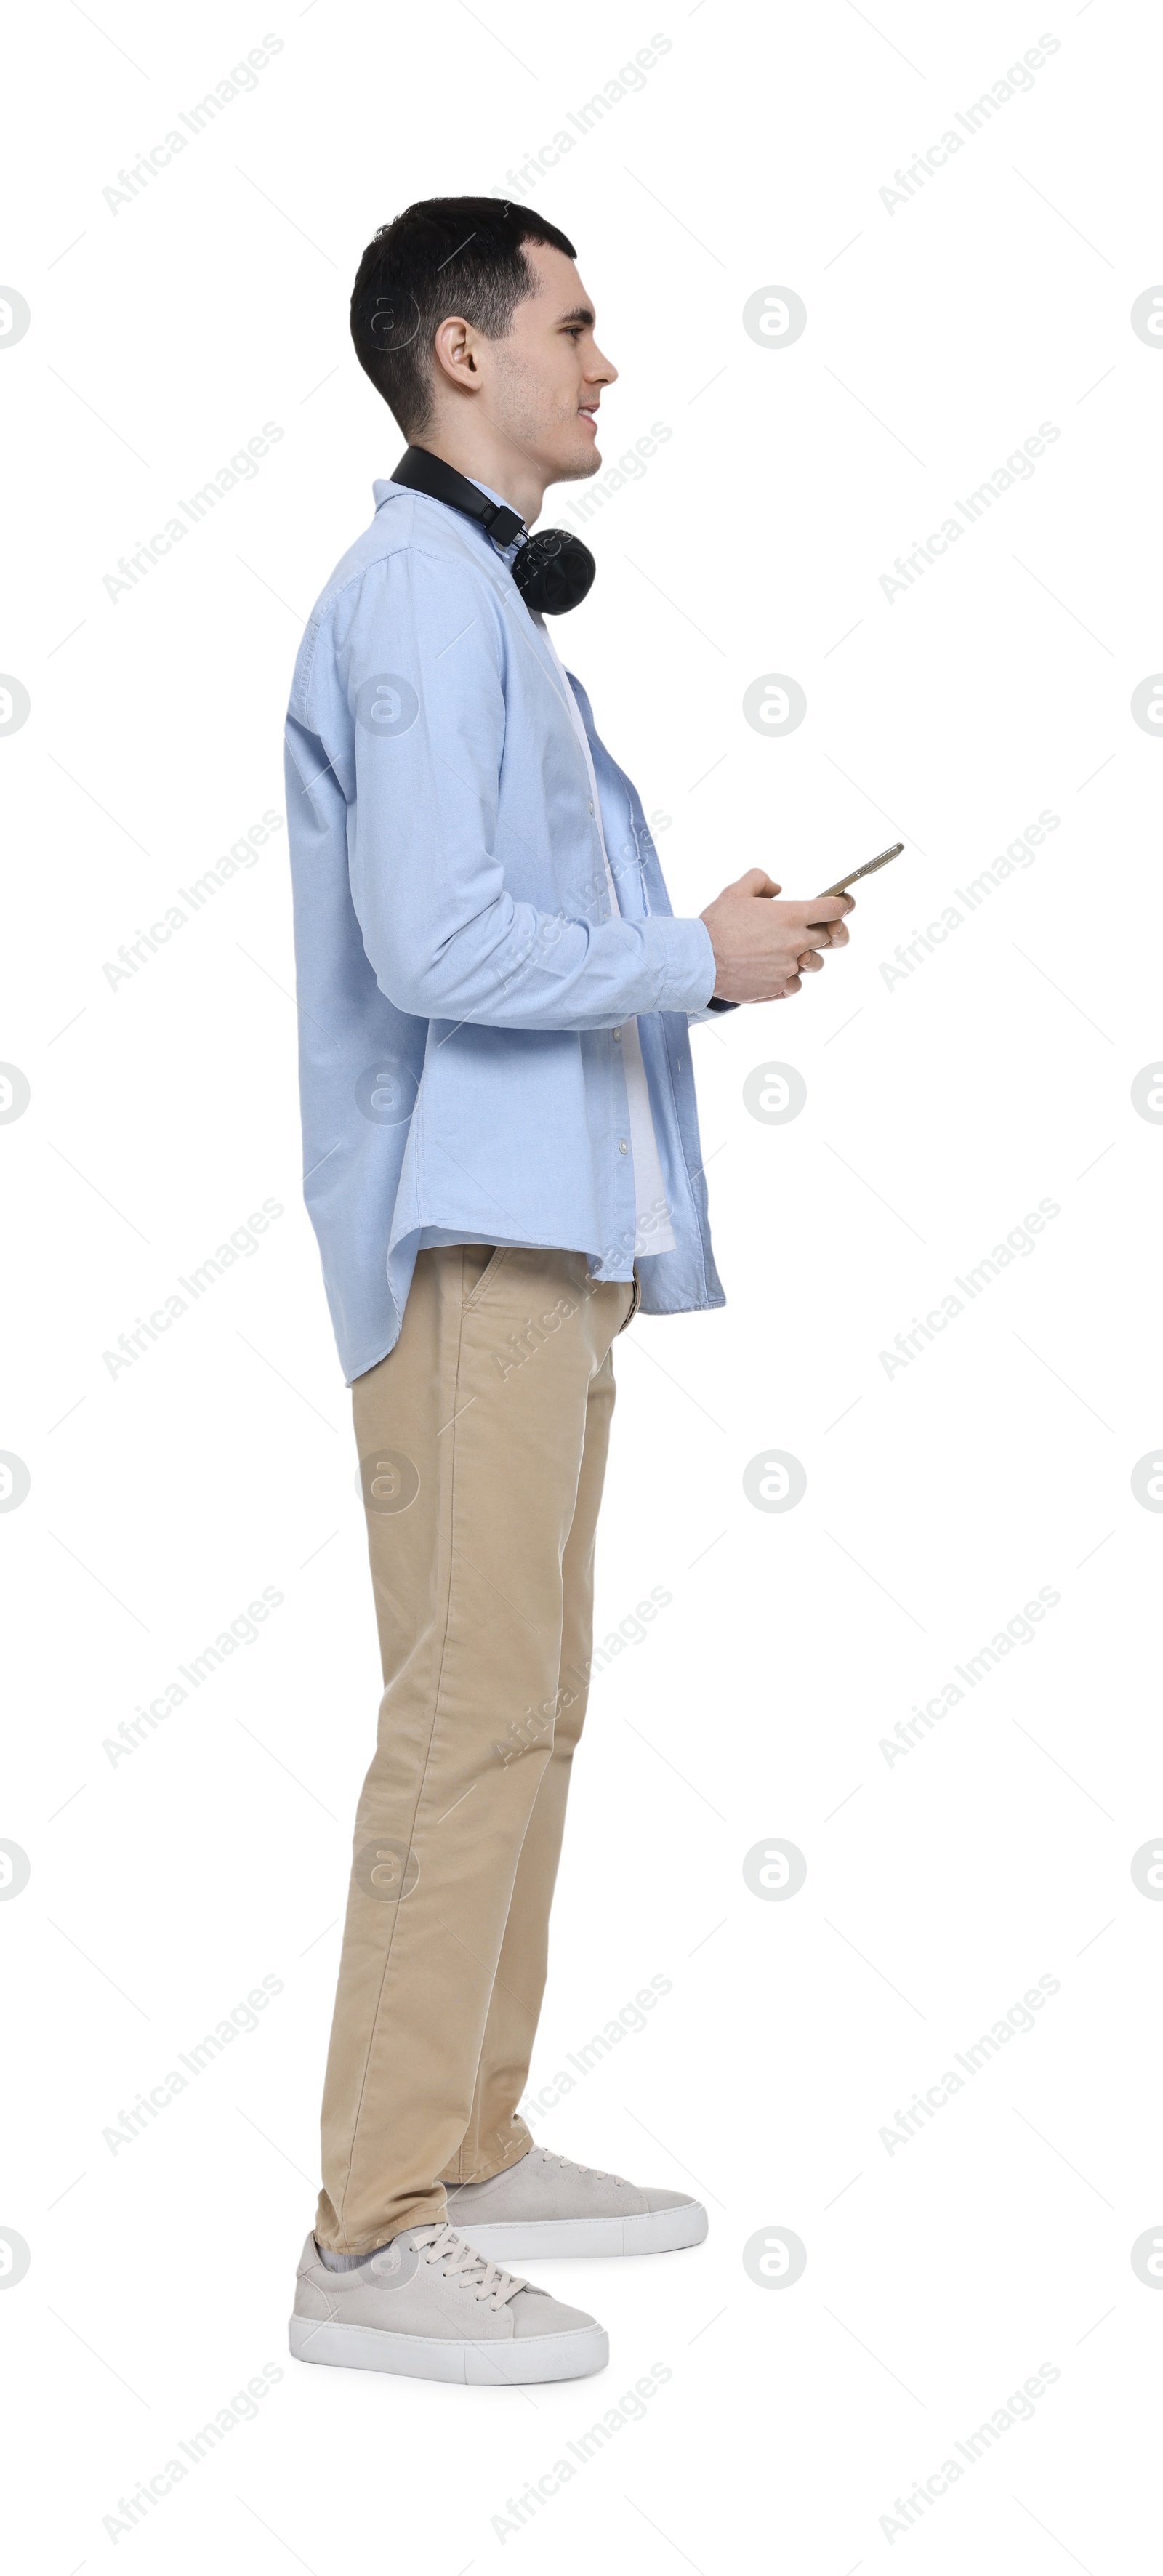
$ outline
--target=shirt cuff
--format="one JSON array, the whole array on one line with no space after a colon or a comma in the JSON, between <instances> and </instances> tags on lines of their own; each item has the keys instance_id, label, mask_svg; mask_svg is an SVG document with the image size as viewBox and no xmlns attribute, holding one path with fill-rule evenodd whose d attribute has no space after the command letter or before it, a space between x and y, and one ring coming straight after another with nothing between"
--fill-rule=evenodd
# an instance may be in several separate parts
<instances>
[{"instance_id":1,"label":"shirt cuff","mask_svg":"<svg viewBox=\"0 0 1163 2576\"><path fill-rule=\"evenodd\" d=\"M662 1011L700 1012L707 1007L714 988L716 966L711 939L705 923L696 918L662 920L655 917L650 924L653 934L666 934L659 943L662 954L663 975L656 1008Z\"/></svg>"}]
</instances>

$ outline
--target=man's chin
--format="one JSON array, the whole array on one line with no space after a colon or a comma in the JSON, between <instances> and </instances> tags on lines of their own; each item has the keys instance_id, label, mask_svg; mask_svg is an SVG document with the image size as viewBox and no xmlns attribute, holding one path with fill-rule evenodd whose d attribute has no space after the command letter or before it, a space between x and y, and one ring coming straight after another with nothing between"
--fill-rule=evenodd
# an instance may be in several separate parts
<instances>
[{"instance_id":1,"label":"man's chin","mask_svg":"<svg viewBox=\"0 0 1163 2576\"><path fill-rule=\"evenodd\" d=\"M549 480L553 483L563 483L588 479L601 470L603 461L600 449L587 439L584 448L569 459L556 460Z\"/></svg>"}]
</instances>

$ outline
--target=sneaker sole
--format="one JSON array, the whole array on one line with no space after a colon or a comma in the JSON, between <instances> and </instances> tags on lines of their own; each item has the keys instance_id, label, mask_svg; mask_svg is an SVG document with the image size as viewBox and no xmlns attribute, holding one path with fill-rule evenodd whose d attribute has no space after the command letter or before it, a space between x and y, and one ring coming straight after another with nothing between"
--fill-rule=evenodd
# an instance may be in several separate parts
<instances>
[{"instance_id":1,"label":"sneaker sole","mask_svg":"<svg viewBox=\"0 0 1163 2576\"><path fill-rule=\"evenodd\" d=\"M594 2374L609 2363L608 2335L598 2324L549 2336L523 2337L511 2342L445 2340L392 2332L363 2325L318 2321L292 2314L289 2327L290 2353L300 2361L462 2384L501 2387L579 2378Z\"/></svg>"},{"instance_id":2,"label":"sneaker sole","mask_svg":"<svg viewBox=\"0 0 1163 2576\"><path fill-rule=\"evenodd\" d=\"M452 2221L476 2251L503 2262L529 2257L543 2259L643 2255L683 2249L703 2242L708 2233L708 2217L703 2205L692 2202L657 2211L612 2218L497 2222L477 2224L469 2217Z\"/></svg>"}]
</instances>

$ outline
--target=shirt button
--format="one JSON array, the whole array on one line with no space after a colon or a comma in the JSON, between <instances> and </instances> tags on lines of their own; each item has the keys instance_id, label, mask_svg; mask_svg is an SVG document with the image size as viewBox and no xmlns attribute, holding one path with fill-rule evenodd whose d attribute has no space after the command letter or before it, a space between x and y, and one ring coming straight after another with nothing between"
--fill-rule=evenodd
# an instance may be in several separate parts
<instances>
[{"instance_id":1,"label":"shirt button","mask_svg":"<svg viewBox=\"0 0 1163 2576\"><path fill-rule=\"evenodd\" d=\"M615 1041L620 1042L622 1037L622 1029L619 1027L613 1029L612 1035Z\"/></svg>"},{"instance_id":2,"label":"shirt button","mask_svg":"<svg viewBox=\"0 0 1163 2576\"><path fill-rule=\"evenodd\" d=\"M592 799L590 799L588 809L592 817L595 811L594 803Z\"/></svg>"},{"instance_id":3,"label":"shirt button","mask_svg":"<svg viewBox=\"0 0 1163 2576\"><path fill-rule=\"evenodd\" d=\"M618 1139L618 1149L621 1154L625 1155L629 1151L627 1140Z\"/></svg>"}]
</instances>

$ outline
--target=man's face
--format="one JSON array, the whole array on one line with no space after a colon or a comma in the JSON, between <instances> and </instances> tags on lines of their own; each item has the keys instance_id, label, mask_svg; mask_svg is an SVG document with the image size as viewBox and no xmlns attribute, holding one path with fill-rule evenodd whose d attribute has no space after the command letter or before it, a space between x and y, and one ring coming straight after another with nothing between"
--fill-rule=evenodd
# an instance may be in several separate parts
<instances>
[{"instance_id":1,"label":"man's face","mask_svg":"<svg viewBox=\"0 0 1163 2576\"><path fill-rule=\"evenodd\" d=\"M594 335L595 313L572 260L554 247L527 242L523 252L538 281L537 291L517 303L507 339L477 344L482 362L484 409L492 425L537 465L547 484L585 478L600 470L596 417L602 389L616 380L617 370L599 349Z\"/></svg>"}]
</instances>

